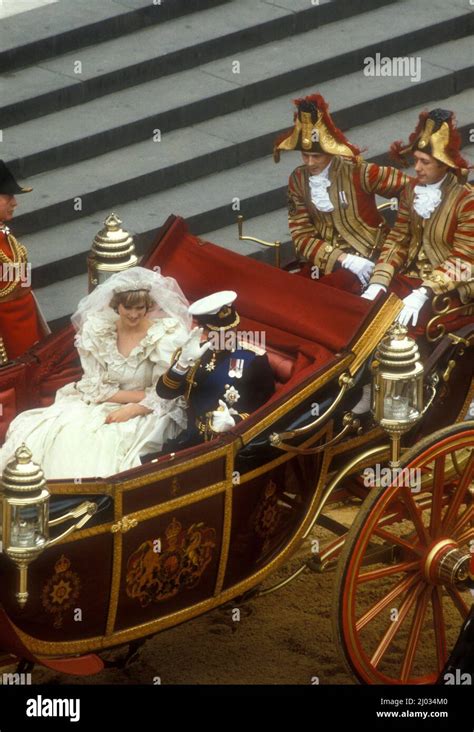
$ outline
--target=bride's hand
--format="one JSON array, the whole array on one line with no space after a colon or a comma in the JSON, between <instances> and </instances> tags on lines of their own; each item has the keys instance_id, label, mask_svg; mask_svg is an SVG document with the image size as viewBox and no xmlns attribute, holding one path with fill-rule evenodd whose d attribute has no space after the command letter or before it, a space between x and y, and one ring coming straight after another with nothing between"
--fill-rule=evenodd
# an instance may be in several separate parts
<instances>
[{"instance_id":1,"label":"bride's hand","mask_svg":"<svg viewBox=\"0 0 474 732\"><path fill-rule=\"evenodd\" d=\"M106 417L105 424L124 422L137 416L143 416L150 413L150 410L142 405L136 404L129 404L113 411Z\"/></svg>"}]
</instances>

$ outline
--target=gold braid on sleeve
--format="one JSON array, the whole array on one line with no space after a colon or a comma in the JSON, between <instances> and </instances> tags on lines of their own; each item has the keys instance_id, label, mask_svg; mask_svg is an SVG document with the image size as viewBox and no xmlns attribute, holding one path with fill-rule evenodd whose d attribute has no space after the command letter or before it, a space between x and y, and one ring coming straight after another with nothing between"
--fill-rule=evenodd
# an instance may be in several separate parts
<instances>
[{"instance_id":1,"label":"gold braid on sleeve","mask_svg":"<svg viewBox=\"0 0 474 732\"><path fill-rule=\"evenodd\" d=\"M20 267L27 262L27 251L25 246L19 243L13 235L7 233L7 239L12 251L12 258L8 257L0 248L0 261L2 264L2 270L4 269L6 264L7 273L9 274L8 278L12 280L7 286L0 289L0 300L13 292L20 282Z\"/></svg>"}]
</instances>

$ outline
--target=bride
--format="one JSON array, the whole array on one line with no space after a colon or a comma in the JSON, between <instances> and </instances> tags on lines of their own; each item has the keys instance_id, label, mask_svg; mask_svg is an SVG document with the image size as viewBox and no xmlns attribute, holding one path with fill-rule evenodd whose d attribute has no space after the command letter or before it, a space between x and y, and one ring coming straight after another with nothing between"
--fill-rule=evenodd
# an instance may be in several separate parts
<instances>
[{"instance_id":1,"label":"bride","mask_svg":"<svg viewBox=\"0 0 474 732\"><path fill-rule=\"evenodd\" d=\"M155 386L158 379L168 368L174 352L186 339L191 324L185 297L174 279L139 266L113 275L80 302L71 320L77 332L75 339L83 370L82 380L59 388L52 406L22 412L13 420L0 453L0 467L2 471L20 444L25 442L48 479L72 478L78 483L85 477L104 477L140 465L139 455L159 451L167 440L176 437L186 426L186 406L182 397L169 402L156 396Z\"/></svg>"}]
</instances>

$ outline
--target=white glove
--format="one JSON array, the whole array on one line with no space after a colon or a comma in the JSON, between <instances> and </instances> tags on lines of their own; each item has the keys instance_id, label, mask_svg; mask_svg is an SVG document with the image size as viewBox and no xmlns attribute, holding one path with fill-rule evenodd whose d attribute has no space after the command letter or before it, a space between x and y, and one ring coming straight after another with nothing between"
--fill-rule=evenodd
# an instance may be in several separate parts
<instances>
[{"instance_id":1,"label":"white glove","mask_svg":"<svg viewBox=\"0 0 474 732\"><path fill-rule=\"evenodd\" d=\"M369 285L365 292L360 297L370 300L374 300L381 291L386 292L387 288L380 284L372 283L374 284Z\"/></svg>"},{"instance_id":2,"label":"white glove","mask_svg":"<svg viewBox=\"0 0 474 732\"><path fill-rule=\"evenodd\" d=\"M358 277L363 287L366 287L369 281L375 265L369 260L363 257L357 256L350 254L346 254L342 263L342 267L351 271Z\"/></svg>"},{"instance_id":3,"label":"white glove","mask_svg":"<svg viewBox=\"0 0 474 732\"><path fill-rule=\"evenodd\" d=\"M201 345L201 339L203 331L203 328L195 327L189 334L187 339L183 345L181 351L177 364L180 369L184 371L195 365L196 361L201 358L206 351L211 347L211 343L208 341Z\"/></svg>"},{"instance_id":4,"label":"white glove","mask_svg":"<svg viewBox=\"0 0 474 732\"><path fill-rule=\"evenodd\" d=\"M429 298L429 296L424 288L420 288L415 290L403 299L404 307L397 317L398 322L402 325L407 326L411 320L414 327L418 320L419 313L423 306Z\"/></svg>"},{"instance_id":5,"label":"white glove","mask_svg":"<svg viewBox=\"0 0 474 732\"><path fill-rule=\"evenodd\" d=\"M235 421L231 414L227 405L221 400L219 400L219 409L213 412L211 427L214 432L219 433L225 432L235 426Z\"/></svg>"}]
</instances>

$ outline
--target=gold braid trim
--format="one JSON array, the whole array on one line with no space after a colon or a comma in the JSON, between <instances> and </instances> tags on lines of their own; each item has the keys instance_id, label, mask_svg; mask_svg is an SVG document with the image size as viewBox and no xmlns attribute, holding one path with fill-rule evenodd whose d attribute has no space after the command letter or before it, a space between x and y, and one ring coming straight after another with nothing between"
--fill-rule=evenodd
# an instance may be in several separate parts
<instances>
[{"instance_id":1,"label":"gold braid trim","mask_svg":"<svg viewBox=\"0 0 474 732\"><path fill-rule=\"evenodd\" d=\"M10 259L0 248L0 262L7 265L12 271L16 271L16 277L5 287L0 288L0 302L2 297L5 297L14 291L20 282L20 265L27 262L27 252L26 247L18 242L14 236L10 234L6 234L7 240L11 248L13 257Z\"/></svg>"},{"instance_id":2,"label":"gold braid trim","mask_svg":"<svg viewBox=\"0 0 474 732\"><path fill-rule=\"evenodd\" d=\"M0 336L0 366L7 364L9 360L8 356L4 342L3 337Z\"/></svg>"}]
</instances>

